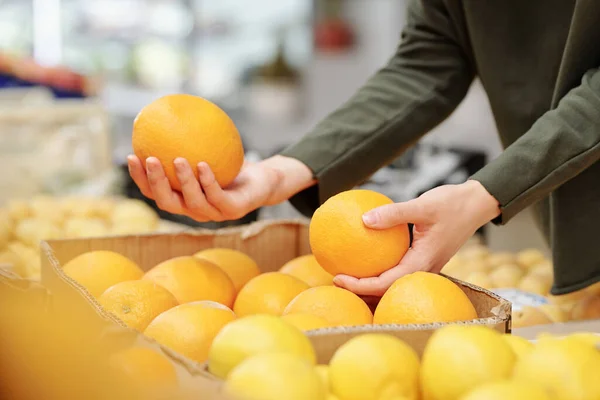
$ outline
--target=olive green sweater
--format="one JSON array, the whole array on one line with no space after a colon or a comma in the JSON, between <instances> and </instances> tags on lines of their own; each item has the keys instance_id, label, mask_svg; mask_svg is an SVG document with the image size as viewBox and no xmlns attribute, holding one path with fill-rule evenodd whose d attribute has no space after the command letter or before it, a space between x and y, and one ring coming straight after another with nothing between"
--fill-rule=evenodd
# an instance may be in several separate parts
<instances>
[{"instance_id":1,"label":"olive green sweater","mask_svg":"<svg viewBox=\"0 0 600 400\"><path fill-rule=\"evenodd\" d=\"M351 188L362 182L451 114L464 97L474 78L478 76L488 94L503 146L503 153L474 175L500 203L502 214L494 223L503 224L526 207L533 205L539 223L552 248L555 273L554 294L567 293L600 281L600 81L600 2L588 0L417 0L412 2L400 45L388 64L375 74L350 100L326 118L311 133L282 153L300 160L312 169L319 184L294 196L290 202L308 216L322 202L334 194Z\"/></svg>"}]
</instances>

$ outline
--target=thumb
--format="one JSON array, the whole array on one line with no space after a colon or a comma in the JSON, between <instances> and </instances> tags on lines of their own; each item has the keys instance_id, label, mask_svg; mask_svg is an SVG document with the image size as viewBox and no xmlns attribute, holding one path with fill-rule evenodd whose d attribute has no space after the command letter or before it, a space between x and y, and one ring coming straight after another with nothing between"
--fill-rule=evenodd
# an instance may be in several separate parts
<instances>
[{"instance_id":1,"label":"thumb","mask_svg":"<svg viewBox=\"0 0 600 400\"><path fill-rule=\"evenodd\" d=\"M431 213L424 207L421 199L418 198L410 201L381 206L369 211L362 216L363 222L367 227L375 229L387 229L401 224L416 223L428 223L432 222Z\"/></svg>"}]
</instances>

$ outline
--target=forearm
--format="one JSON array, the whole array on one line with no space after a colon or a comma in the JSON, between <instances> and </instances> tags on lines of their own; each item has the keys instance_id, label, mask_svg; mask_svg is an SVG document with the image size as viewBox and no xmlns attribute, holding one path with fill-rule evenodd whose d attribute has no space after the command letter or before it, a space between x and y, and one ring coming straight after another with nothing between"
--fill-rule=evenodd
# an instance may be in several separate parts
<instances>
[{"instance_id":1,"label":"forearm","mask_svg":"<svg viewBox=\"0 0 600 400\"><path fill-rule=\"evenodd\" d=\"M283 155L300 160L310 168L318 182L317 192L311 187L311 197L317 194L319 199L310 199L312 208L339 191L346 190L362 182L379 169L395 159L409 146L447 117L466 95L474 76L473 68L465 50L466 44L456 34L453 21L442 2L432 1L414 1L410 10L408 22L403 32L403 37L396 53L385 67L378 72L346 103L318 124L316 128L299 142L284 151Z\"/></svg>"},{"instance_id":2,"label":"forearm","mask_svg":"<svg viewBox=\"0 0 600 400\"><path fill-rule=\"evenodd\" d=\"M305 164L294 158L277 155L261 161L265 166L277 171L279 177L278 184L274 189L272 196L269 199L267 205L273 205L281 203L288 200L289 198L303 190L315 185L316 181L310 168Z\"/></svg>"},{"instance_id":3,"label":"forearm","mask_svg":"<svg viewBox=\"0 0 600 400\"><path fill-rule=\"evenodd\" d=\"M573 89L561 100L556 109L549 111L536 122L529 131L506 149L500 156L474 175L473 179L480 181L487 190L500 202L502 210L501 218L495 222L504 223L521 210L544 198L561 185L600 160L600 113L600 70L587 72L580 86Z\"/></svg>"}]
</instances>

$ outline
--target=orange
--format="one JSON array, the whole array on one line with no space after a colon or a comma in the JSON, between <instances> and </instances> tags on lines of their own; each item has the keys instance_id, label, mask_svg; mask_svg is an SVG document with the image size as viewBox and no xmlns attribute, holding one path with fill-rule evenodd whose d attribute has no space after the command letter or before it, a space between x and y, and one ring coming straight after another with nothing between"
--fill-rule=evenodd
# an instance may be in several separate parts
<instances>
[{"instance_id":1,"label":"orange","mask_svg":"<svg viewBox=\"0 0 600 400\"><path fill-rule=\"evenodd\" d=\"M170 259L159 264L146 273L144 278L154 282L162 286L172 293L180 304L188 303L193 301L208 300L214 301L222 304L231 307L235 294L235 290L231 280L224 271L214 264L208 261L199 259L192 256L183 256Z\"/></svg>"},{"instance_id":2,"label":"orange","mask_svg":"<svg viewBox=\"0 0 600 400\"><path fill-rule=\"evenodd\" d=\"M324 319L332 326L353 326L371 324L373 320L373 316L369 308L365 302L355 294L347 290L333 286L320 286L304 291L291 301L284 311L283 315L288 315L300 313L305 313L314 315Z\"/></svg>"},{"instance_id":3,"label":"orange","mask_svg":"<svg viewBox=\"0 0 600 400\"><path fill-rule=\"evenodd\" d=\"M384 195L370 190L350 190L333 196L323 203L315 212L310 223L309 235L312 252L321 266L332 275L344 274L359 278L378 276L382 273L397 265L408 249L410 242L408 226L404 224L389 229L379 230L367 228L362 221L363 214L377 207L393 203L393 201Z\"/></svg>"},{"instance_id":4,"label":"orange","mask_svg":"<svg viewBox=\"0 0 600 400\"><path fill-rule=\"evenodd\" d=\"M475 308L464 292L452 281L438 274L418 271L405 276L395 281L382 297L375 311L374 324L425 324L437 322L449 322L473 320L478 317Z\"/></svg>"},{"instance_id":5,"label":"orange","mask_svg":"<svg viewBox=\"0 0 600 400\"><path fill-rule=\"evenodd\" d=\"M145 330L144 334L165 346L193 360L200 362L206 361L209 349L215 336L227 324L235 319L235 314L225 307L215 307L199 301L180 305L164 312L154 319Z\"/></svg>"},{"instance_id":6,"label":"orange","mask_svg":"<svg viewBox=\"0 0 600 400\"><path fill-rule=\"evenodd\" d=\"M235 287L236 293L251 279L259 275L261 272L255 261L250 257L242 252L233 249L223 248L213 248L198 252L193 256L212 262L220 267L231 279Z\"/></svg>"},{"instance_id":7,"label":"orange","mask_svg":"<svg viewBox=\"0 0 600 400\"><path fill-rule=\"evenodd\" d=\"M314 255L310 254L294 258L296 259L291 260L281 267L280 272L291 275L305 282L312 287L328 285L333 285L333 276L322 268L318 263Z\"/></svg>"},{"instance_id":8,"label":"orange","mask_svg":"<svg viewBox=\"0 0 600 400\"><path fill-rule=\"evenodd\" d=\"M95 297L99 296L110 287L120 282L139 279L143 277L143 272L136 263L124 256L111 251L93 251L79 255L64 265L63 269L64 273L86 288L89 293Z\"/></svg>"},{"instance_id":9,"label":"orange","mask_svg":"<svg viewBox=\"0 0 600 400\"><path fill-rule=\"evenodd\" d=\"M107 289L98 299L103 308L116 316L128 326L139 331L143 331L152 320L161 313L169 309L178 305L178 303L174 296L166 289L148 280L138 280L121 282Z\"/></svg>"},{"instance_id":10,"label":"orange","mask_svg":"<svg viewBox=\"0 0 600 400\"><path fill-rule=\"evenodd\" d=\"M198 178L197 166L201 162L206 162L211 168L218 183L223 187L229 185L238 174L244 161L244 151L241 139L237 129L233 122L224 111L211 102L202 98L185 94L178 94L162 97L143 108L134 121L132 139L133 150L145 167L145 160L151 156L159 159L172 188L176 190L182 190L175 173L174 160L179 157L187 159Z\"/></svg>"},{"instance_id":11,"label":"orange","mask_svg":"<svg viewBox=\"0 0 600 400\"><path fill-rule=\"evenodd\" d=\"M270 272L258 276L249 281L242 289L239 293L236 299L233 310L240 317L255 314L267 314L279 316L291 300L304 290L309 289L308 285L295 277L278 272Z\"/></svg>"},{"instance_id":12,"label":"orange","mask_svg":"<svg viewBox=\"0 0 600 400\"><path fill-rule=\"evenodd\" d=\"M120 373L126 382L135 384L137 386L153 386L166 387L176 385L178 381L177 374L174 366L164 355L153 349L142 347L132 347L114 354L110 358L111 367Z\"/></svg>"},{"instance_id":13,"label":"orange","mask_svg":"<svg viewBox=\"0 0 600 400\"><path fill-rule=\"evenodd\" d=\"M290 324L303 331L305 331L323 328L331 326L331 324L325 319L316 315L305 313L297 313L293 314L284 315L280 318L289 324Z\"/></svg>"}]
</instances>

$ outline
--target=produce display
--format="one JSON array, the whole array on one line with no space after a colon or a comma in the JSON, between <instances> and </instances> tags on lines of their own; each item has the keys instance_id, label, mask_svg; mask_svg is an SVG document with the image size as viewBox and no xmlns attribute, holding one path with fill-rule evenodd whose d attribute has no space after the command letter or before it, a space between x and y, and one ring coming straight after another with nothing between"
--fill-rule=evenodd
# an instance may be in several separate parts
<instances>
[{"instance_id":1,"label":"produce display","mask_svg":"<svg viewBox=\"0 0 600 400\"><path fill-rule=\"evenodd\" d=\"M442 272L450 276L488 289L511 288L519 289L524 292L546 297L547 303L540 306L524 306L513 312L513 328L581 320L600 319L600 283L570 294L555 296L550 294L553 278L552 262L540 251L536 249L526 249L517 253L503 252L493 252L477 241L473 241L461 249L443 268Z\"/></svg>"},{"instance_id":2,"label":"produce display","mask_svg":"<svg viewBox=\"0 0 600 400\"><path fill-rule=\"evenodd\" d=\"M137 330L197 362L205 362L213 339L232 320L258 315L269 315L302 331L319 328L355 326L377 324L400 324L466 321L478 318L474 307L467 296L454 282L437 274L418 272L399 279L388 291L373 313L365 301L352 292L335 286L312 254L300 256L282 265L279 271L261 273L257 265L248 255L233 249L211 248L200 251L193 255L176 257L163 261L145 272L131 260L120 254L110 251L93 251L81 254L63 265L63 272L84 287L108 311L129 327Z\"/></svg>"},{"instance_id":3,"label":"produce display","mask_svg":"<svg viewBox=\"0 0 600 400\"><path fill-rule=\"evenodd\" d=\"M40 274L40 254L39 243L43 240L133 234L153 232L160 228L160 220L154 210L141 201L130 199L74 197L53 197L39 196L26 201L12 200L0 209L0 265L10 265L14 272L25 278L38 279Z\"/></svg>"}]
</instances>

